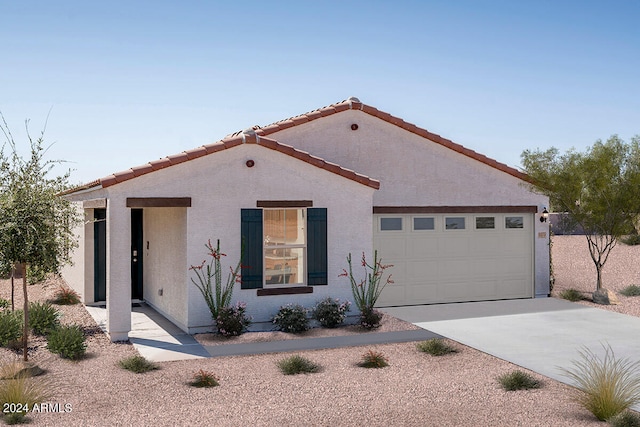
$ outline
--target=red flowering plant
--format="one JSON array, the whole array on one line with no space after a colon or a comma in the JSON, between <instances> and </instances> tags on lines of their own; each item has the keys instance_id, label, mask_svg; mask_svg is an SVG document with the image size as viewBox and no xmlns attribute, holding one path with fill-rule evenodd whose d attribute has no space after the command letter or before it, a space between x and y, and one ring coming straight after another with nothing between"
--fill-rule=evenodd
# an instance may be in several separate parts
<instances>
[{"instance_id":1,"label":"red flowering plant","mask_svg":"<svg viewBox=\"0 0 640 427\"><path fill-rule=\"evenodd\" d=\"M394 266L382 264L382 260L378 259L377 250L374 253L374 259L372 265L367 262L364 251L362 255L361 264L364 270L364 278L359 281L355 278L353 273L351 252L347 257L348 271L343 269L343 273L338 276L350 278L351 288L355 303L361 313L360 318L360 324L369 330L378 327L383 314L373 308L386 285L392 283L391 274L388 275L384 281L382 280L386 269Z\"/></svg>"},{"instance_id":2,"label":"red flowering plant","mask_svg":"<svg viewBox=\"0 0 640 427\"><path fill-rule=\"evenodd\" d=\"M230 271L225 284L222 283L222 276L221 257L227 256L220 251L220 242L218 238L216 248L213 247L210 240L205 245L211 258L208 263L205 259L200 265L192 265L189 269L194 271L197 278L197 282L192 276L191 280L197 287L203 296L210 310L213 320L217 319L222 309L229 307L232 297L234 284L241 282L240 270L242 266L240 260L235 268L229 267Z\"/></svg>"}]
</instances>

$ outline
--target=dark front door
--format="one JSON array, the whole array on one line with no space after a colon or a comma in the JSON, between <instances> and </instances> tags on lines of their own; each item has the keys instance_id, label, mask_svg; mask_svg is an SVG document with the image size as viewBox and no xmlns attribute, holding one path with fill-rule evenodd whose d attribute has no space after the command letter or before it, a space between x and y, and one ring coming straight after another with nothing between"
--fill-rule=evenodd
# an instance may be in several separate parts
<instances>
[{"instance_id":1,"label":"dark front door","mask_svg":"<svg viewBox=\"0 0 640 427\"><path fill-rule=\"evenodd\" d=\"M143 298L143 213L143 209L131 209L131 283L132 287L131 292L131 298L142 300Z\"/></svg>"},{"instance_id":2,"label":"dark front door","mask_svg":"<svg viewBox=\"0 0 640 427\"><path fill-rule=\"evenodd\" d=\"M94 212L94 302L106 301L106 209L95 209Z\"/></svg>"}]
</instances>

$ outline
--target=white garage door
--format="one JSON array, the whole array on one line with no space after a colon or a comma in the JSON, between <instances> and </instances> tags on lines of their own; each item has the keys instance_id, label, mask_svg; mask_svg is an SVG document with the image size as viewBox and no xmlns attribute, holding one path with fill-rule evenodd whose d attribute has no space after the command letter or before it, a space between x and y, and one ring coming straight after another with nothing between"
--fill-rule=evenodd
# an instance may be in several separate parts
<instances>
[{"instance_id":1,"label":"white garage door","mask_svg":"<svg viewBox=\"0 0 640 427\"><path fill-rule=\"evenodd\" d=\"M394 264L389 270L395 283L387 285L378 302L379 307L389 306L520 298L533 297L534 284L533 273L533 213L490 213L466 214L378 214L374 216L374 245L384 264Z\"/></svg>"}]
</instances>

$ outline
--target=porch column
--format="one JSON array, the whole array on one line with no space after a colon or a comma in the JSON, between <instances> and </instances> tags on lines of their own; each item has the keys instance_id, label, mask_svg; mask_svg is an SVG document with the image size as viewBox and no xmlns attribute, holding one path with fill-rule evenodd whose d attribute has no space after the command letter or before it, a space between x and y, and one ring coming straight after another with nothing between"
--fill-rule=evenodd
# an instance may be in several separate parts
<instances>
[{"instance_id":1,"label":"porch column","mask_svg":"<svg viewBox=\"0 0 640 427\"><path fill-rule=\"evenodd\" d=\"M131 329L131 266L130 261L131 239L131 212L126 206L125 198L111 198L107 207L107 224L106 231L107 239L106 298L107 320L107 331L112 341L128 341L128 334Z\"/></svg>"}]
</instances>

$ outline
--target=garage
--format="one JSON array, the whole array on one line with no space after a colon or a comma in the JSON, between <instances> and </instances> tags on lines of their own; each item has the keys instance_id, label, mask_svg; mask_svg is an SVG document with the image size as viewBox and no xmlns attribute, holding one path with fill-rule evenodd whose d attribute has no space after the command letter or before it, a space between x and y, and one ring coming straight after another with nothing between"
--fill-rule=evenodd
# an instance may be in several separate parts
<instances>
[{"instance_id":1,"label":"garage","mask_svg":"<svg viewBox=\"0 0 640 427\"><path fill-rule=\"evenodd\" d=\"M378 301L378 307L523 298L534 297L534 214L519 209L514 212L493 212L489 209L483 209L490 212L466 213L391 213L374 215L374 247L385 264L392 264L391 272L394 283L387 286Z\"/></svg>"}]
</instances>

